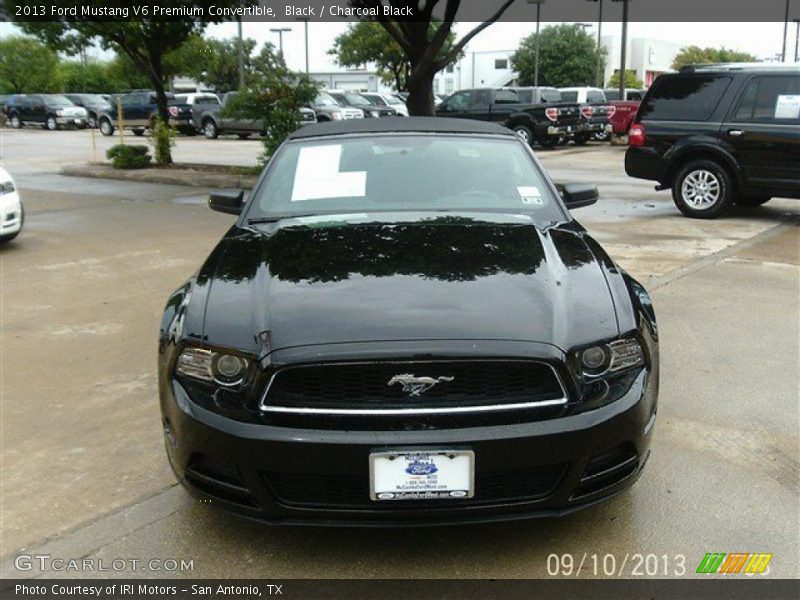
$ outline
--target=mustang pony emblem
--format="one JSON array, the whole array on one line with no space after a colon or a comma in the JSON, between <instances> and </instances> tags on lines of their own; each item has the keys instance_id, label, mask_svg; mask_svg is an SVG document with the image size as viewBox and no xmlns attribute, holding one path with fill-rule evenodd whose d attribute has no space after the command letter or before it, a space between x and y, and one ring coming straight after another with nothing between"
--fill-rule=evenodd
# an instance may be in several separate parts
<instances>
[{"instance_id":1,"label":"mustang pony emblem","mask_svg":"<svg viewBox=\"0 0 800 600\"><path fill-rule=\"evenodd\" d=\"M400 374L392 377L387 385L391 386L396 383L402 384L402 391L411 396L418 396L430 389L439 383L444 382L451 382L455 378L451 376L440 376L436 378L423 376L419 378L412 374Z\"/></svg>"}]
</instances>

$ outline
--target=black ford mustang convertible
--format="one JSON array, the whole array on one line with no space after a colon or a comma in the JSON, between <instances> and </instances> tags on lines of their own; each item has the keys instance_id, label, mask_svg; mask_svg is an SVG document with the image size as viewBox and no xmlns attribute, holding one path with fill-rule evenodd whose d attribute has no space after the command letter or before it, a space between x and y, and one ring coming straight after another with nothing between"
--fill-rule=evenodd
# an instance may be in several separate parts
<instances>
[{"instance_id":1,"label":"black ford mustang convertible","mask_svg":"<svg viewBox=\"0 0 800 600\"><path fill-rule=\"evenodd\" d=\"M313 125L295 133L277 150L246 202L241 192L212 194L210 208L239 216L198 272L170 296L162 321L159 350L160 403L168 458L177 476L190 492L230 511L270 522L325 524L393 525L474 522L563 514L605 500L633 484L647 460L657 406L658 355L656 323L648 292L615 264L567 211L597 201L597 189L582 184L554 186L528 147L509 130L488 123L432 118L393 118Z\"/></svg>"}]
</instances>

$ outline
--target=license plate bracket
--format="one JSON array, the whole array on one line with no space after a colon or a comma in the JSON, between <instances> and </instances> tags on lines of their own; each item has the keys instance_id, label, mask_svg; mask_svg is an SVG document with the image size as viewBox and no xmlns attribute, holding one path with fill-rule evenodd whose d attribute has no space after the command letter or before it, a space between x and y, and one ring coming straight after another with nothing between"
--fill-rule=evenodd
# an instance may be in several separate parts
<instances>
[{"instance_id":1,"label":"license plate bracket","mask_svg":"<svg viewBox=\"0 0 800 600\"><path fill-rule=\"evenodd\" d=\"M475 458L473 450L457 449L415 449L404 449L380 450L369 454L370 486L370 499L374 501L415 500L467 499L474 497L474 468Z\"/></svg>"}]
</instances>

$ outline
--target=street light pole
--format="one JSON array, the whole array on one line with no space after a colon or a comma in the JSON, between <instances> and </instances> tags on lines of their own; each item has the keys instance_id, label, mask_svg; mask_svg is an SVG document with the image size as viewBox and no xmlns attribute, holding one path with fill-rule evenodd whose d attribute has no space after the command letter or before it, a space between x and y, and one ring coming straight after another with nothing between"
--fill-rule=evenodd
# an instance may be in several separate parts
<instances>
[{"instance_id":1,"label":"street light pole","mask_svg":"<svg viewBox=\"0 0 800 600\"><path fill-rule=\"evenodd\" d=\"M292 31L291 28L285 27L287 28L271 28L270 31L278 34L279 38L279 53L283 59L283 33Z\"/></svg>"},{"instance_id":2,"label":"street light pole","mask_svg":"<svg viewBox=\"0 0 800 600\"><path fill-rule=\"evenodd\" d=\"M622 0L623 5L622 28L621 50L620 65L619 90L619 96L620 100L625 100L626 60L626 55L628 15L628 4L629 0Z\"/></svg>"},{"instance_id":3,"label":"street light pole","mask_svg":"<svg viewBox=\"0 0 800 600\"><path fill-rule=\"evenodd\" d=\"M544 4L545 0L527 0L529 4L536 4L537 9L536 22L535 52L534 77L534 86L539 86L539 54L540 40L539 36L540 32L540 21L541 5Z\"/></svg>"},{"instance_id":4,"label":"street light pole","mask_svg":"<svg viewBox=\"0 0 800 600\"><path fill-rule=\"evenodd\" d=\"M244 88L244 59L243 36L243 29L241 17L238 17L238 77L239 89L241 92Z\"/></svg>"},{"instance_id":5,"label":"street light pole","mask_svg":"<svg viewBox=\"0 0 800 600\"><path fill-rule=\"evenodd\" d=\"M794 62L800 62L800 55L798 51L800 50L800 17L792 20L797 25L796 34L796 39L794 57Z\"/></svg>"},{"instance_id":6,"label":"street light pole","mask_svg":"<svg viewBox=\"0 0 800 600\"><path fill-rule=\"evenodd\" d=\"M307 17L304 21L304 30L305 52L305 70L308 75L309 72L309 39L308 34L309 20Z\"/></svg>"},{"instance_id":7,"label":"street light pole","mask_svg":"<svg viewBox=\"0 0 800 600\"><path fill-rule=\"evenodd\" d=\"M597 87L603 87L601 79L601 45L603 6L603 0L599 0L598 28L597 37L596 62L595 69L595 82Z\"/></svg>"},{"instance_id":8,"label":"street light pole","mask_svg":"<svg viewBox=\"0 0 800 600\"><path fill-rule=\"evenodd\" d=\"M786 62L786 48L788 35L789 19L789 8L790 0L786 0L785 8L784 31L783 39L783 43L781 51L781 62Z\"/></svg>"}]
</instances>

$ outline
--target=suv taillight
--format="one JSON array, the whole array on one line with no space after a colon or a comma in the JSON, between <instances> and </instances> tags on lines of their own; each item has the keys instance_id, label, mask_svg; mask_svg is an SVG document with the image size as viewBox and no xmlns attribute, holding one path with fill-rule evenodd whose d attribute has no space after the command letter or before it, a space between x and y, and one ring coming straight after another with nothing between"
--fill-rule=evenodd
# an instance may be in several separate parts
<instances>
[{"instance_id":1,"label":"suv taillight","mask_svg":"<svg viewBox=\"0 0 800 600\"><path fill-rule=\"evenodd\" d=\"M552 107L550 108L546 108L545 113L546 117L553 122L556 122L558 118L559 110L560 109Z\"/></svg>"},{"instance_id":2,"label":"suv taillight","mask_svg":"<svg viewBox=\"0 0 800 600\"><path fill-rule=\"evenodd\" d=\"M646 133L644 125L640 123L634 123L630 128L628 133L629 141L629 146L644 146L646 141Z\"/></svg>"},{"instance_id":3,"label":"suv taillight","mask_svg":"<svg viewBox=\"0 0 800 600\"><path fill-rule=\"evenodd\" d=\"M589 119L591 119L593 115L593 108L590 106L583 106L579 109L584 118Z\"/></svg>"}]
</instances>

